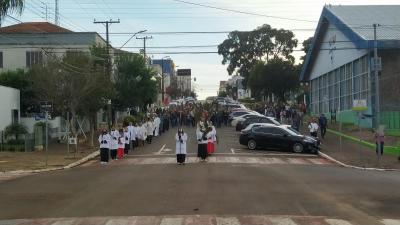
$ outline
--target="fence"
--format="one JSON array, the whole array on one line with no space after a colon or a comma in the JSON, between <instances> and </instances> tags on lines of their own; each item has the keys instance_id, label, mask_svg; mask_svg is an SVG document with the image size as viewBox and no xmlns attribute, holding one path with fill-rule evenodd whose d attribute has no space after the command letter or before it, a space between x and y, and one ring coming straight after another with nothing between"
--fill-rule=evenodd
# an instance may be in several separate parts
<instances>
[{"instance_id":1,"label":"fence","mask_svg":"<svg viewBox=\"0 0 400 225\"><path fill-rule=\"evenodd\" d=\"M381 112L380 117L380 122L385 125L385 129L388 130L394 130L400 132L400 111L384 111L386 112Z\"/></svg>"}]
</instances>

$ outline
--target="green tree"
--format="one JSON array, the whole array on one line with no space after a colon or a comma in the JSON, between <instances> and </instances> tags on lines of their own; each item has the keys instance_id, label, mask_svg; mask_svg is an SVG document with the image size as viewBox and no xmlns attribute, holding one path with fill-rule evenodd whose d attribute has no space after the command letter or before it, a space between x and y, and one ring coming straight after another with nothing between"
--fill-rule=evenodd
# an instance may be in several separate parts
<instances>
[{"instance_id":1,"label":"green tree","mask_svg":"<svg viewBox=\"0 0 400 225\"><path fill-rule=\"evenodd\" d=\"M111 83L108 77L104 76L104 68L94 66L94 61L89 52L83 52L76 51L72 52L68 52L61 58L56 56L48 57L44 64L39 64L33 67L31 78L33 82L34 88L39 98L43 100L52 101L56 110L63 111L66 109L71 113L71 131L73 135L77 134L75 127L77 118L81 116L93 116L101 107L105 105L107 100L111 97L112 92ZM91 121L91 126L94 126L94 121Z\"/></svg>"},{"instance_id":2,"label":"green tree","mask_svg":"<svg viewBox=\"0 0 400 225\"><path fill-rule=\"evenodd\" d=\"M29 73L21 69L16 69L18 70L4 72L0 74L0 85L14 88L20 90L20 94L21 114L24 115L27 113L32 113L37 112L37 103L35 97L35 93L33 90L32 83L29 78Z\"/></svg>"},{"instance_id":3,"label":"green tree","mask_svg":"<svg viewBox=\"0 0 400 225\"><path fill-rule=\"evenodd\" d=\"M301 56L300 60L301 60L303 64L303 62L305 59L306 55L311 47L311 45L313 41L313 37L309 37L309 38L303 41L302 45L302 49L305 53L305 55L303 56Z\"/></svg>"},{"instance_id":4,"label":"green tree","mask_svg":"<svg viewBox=\"0 0 400 225\"><path fill-rule=\"evenodd\" d=\"M3 19L7 14L17 11L20 15L22 13L24 6L24 0L1 0L0 3L0 23L2 18Z\"/></svg>"},{"instance_id":5,"label":"green tree","mask_svg":"<svg viewBox=\"0 0 400 225\"><path fill-rule=\"evenodd\" d=\"M252 31L248 32L233 31L229 34L227 39L223 43L218 46L218 53L223 56L222 64L224 65L228 64L227 70L230 75L234 73L242 76L247 80L250 71L258 61L268 61L274 58L282 58L294 62L294 58L291 54L296 46L297 48L297 39L294 38L294 34L292 31L281 29L275 29L266 24Z\"/></svg>"},{"instance_id":6,"label":"green tree","mask_svg":"<svg viewBox=\"0 0 400 225\"><path fill-rule=\"evenodd\" d=\"M18 142L20 135L28 133L26 128L23 124L17 123L13 123L5 128L5 137L8 137L13 136Z\"/></svg>"},{"instance_id":7,"label":"green tree","mask_svg":"<svg viewBox=\"0 0 400 225\"><path fill-rule=\"evenodd\" d=\"M300 66L294 65L292 61L285 60L280 58L275 58L270 60L266 63L259 62L252 70L250 74L249 81L249 86L260 93L259 97L266 96L270 94L274 94L280 102L286 102L288 94L297 90L299 86L298 75Z\"/></svg>"},{"instance_id":8,"label":"green tree","mask_svg":"<svg viewBox=\"0 0 400 225\"><path fill-rule=\"evenodd\" d=\"M152 78L156 76L156 72L146 66L144 58L138 54L134 54L128 53L119 55L116 61L116 70L117 72L115 77L116 95L113 101L118 109L125 109L129 107L138 106L144 109L147 105L155 102L157 95L157 81Z\"/></svg>"}]
</instances>

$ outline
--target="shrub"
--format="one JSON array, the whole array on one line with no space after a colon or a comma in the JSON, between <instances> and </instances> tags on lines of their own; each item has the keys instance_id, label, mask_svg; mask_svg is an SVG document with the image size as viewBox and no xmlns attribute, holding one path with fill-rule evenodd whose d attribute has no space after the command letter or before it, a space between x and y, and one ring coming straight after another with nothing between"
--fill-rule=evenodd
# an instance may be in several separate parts
<instances>
[{"instance_id":1,"label":"shrub","mask_svg":"<svg viewBox=\"0 0 400 225\"><path fill-rule=\"evenodd\" d=\"M123 126L127 126L130 124L128 123L133 123L133 125L136 121L135 117L128 115L130 116L126 116L123 120Z\"/></svg>"},{"instance_id":2,"label":"shrub","mask_svg":"<svg viewBox=\"0 0 400 225\"><path fill-rule=\"evenodd\" d=\"M5 128L5 136L6 138L12 136L14 136L17 141L19 139L19 135L26 134L27 132L27 131L26 127L22 124L17 123L13 123Z\"/></svg>"}]
</instances>

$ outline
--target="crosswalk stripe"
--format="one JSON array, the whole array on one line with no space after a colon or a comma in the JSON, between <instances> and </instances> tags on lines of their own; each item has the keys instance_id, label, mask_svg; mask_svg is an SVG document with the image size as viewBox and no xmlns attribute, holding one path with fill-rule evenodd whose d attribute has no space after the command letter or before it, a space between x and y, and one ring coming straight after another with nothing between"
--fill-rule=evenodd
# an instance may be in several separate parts
<instances>
[{"instance_id":1,"label":"crosswalk stripe","mask_svg":"<svg viewBox=\"0 0 400 225\"><path fill-rule=\"evenodd\" d=\"M269 220L271 221L273 225L297 225L297 223L295 223L292 219L288 218L270 218Z\"/></svg>"},{"instance_id":2,"label":"crosswalk stripe","mask_svg":"<svg viewBox=\"0 0 400 225\"><path fill-rule=\"evenodd\" d=\"M241 225L241 224L237 218L235 217L218 217L216 218L217 224L218 225Z\"/></svg>"},{"instance_id":3,"label":"crosswalk stripe","mask_svg":"<svg viewBox=\"0 0 400 225\"><path fill-rule=\"evenodd\" d=\"M51 224L52 225L70 225L75 224L75 220L71 219L69 219L65 220L57 221Z\"/></svg>"},{"instance_id":4,"label":"crosswalk stripe","mask_svg":"<svg viewBox=\"0 0 400 225\"><path fill-rule=\"evenodd\" d=\"M309 164L308 162L302 159L298 158L287 158L287 161L291 164Z\"/></svg>"},{"instance_id":5,"label":"crosswalk stripe","mask_svg":"<svg viewBox=\"0 0 400 225\"><path fill-rule=\"evenodd\" d=\"M400 225L400 219L394 220L396 219L384 219L380 221L385 225Z\"/></svg>"},{"instance_id":6,"label":"crosswalk stripe","mask_svg":"<svg viewBox=\"0 0 400 225\"><path fill-rule=\"evenodd\" d=\"M161 220L161 224L159 225L182 225L183 223L183 218L164 218Z\"/></svg>"},{"instance_id":7,"label":"crosswalk stripe","mask_svg":"<svg viewBox=\"0 0 400 225\"><path fill-rule=\"evenodd\" d=\"M330 225L352 225L351 223L345 220L337 219L326 219L325 221Z\"/></svg>"}]
</instances>

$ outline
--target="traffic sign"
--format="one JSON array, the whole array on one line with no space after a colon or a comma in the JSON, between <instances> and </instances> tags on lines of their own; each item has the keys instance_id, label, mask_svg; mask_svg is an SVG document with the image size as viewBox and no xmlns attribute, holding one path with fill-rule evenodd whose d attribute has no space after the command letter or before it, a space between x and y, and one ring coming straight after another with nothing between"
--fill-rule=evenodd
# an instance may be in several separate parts
<instances>
[{"instance_id":1,"label":"traffic sign","mask_svg":"<svg viewBox=\"0 0 400 225\"><path fill-rule=\"evenodd\" d=\"M177 76L191 76L191 69L178 69L177 72Z\"/></svg>"},{"instance_id":2,"label":"traffic sign","mask_svg":"<svg viewBox=\"0 0 400 225\"><path fill-rule=\"evenodd\" d=\"M353 101L353 105L352 110L355 111L364 111L368 109L367 104L367 100L363 99L354 99Z\"/></svg>"},{"instance_id":3,"label":"traffic sign","mask_svg":"<svg viewBox=\"0 0 400 225\"><path fill-rule=\"evenodd\" d=\"M48 112L52 112L53 110L53 106L52 102L48 101L42 101L38 104L40 104L40 107L41 111Z\"/></svg>"}]
</instances>

